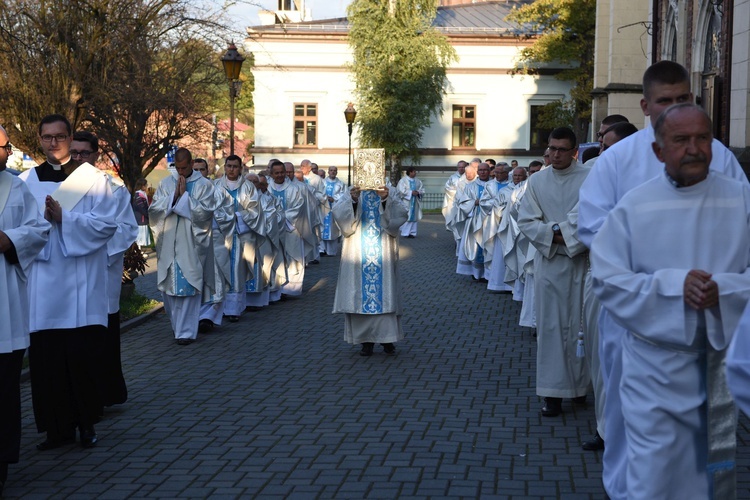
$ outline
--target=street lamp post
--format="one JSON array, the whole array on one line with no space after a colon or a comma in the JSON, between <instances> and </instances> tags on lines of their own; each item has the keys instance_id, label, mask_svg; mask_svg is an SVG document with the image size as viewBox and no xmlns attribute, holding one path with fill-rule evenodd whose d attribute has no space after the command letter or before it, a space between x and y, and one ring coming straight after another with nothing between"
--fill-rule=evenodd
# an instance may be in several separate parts
<instances>
[{"instance_id":1,"label":"street lamp post","mask_svg":"<svg viewBox=\"0 0 750 500\"><path fill-rule=\"evenodd\" d=\"M351 186L351 158L352 154L351 149L351 140L353 125L357 113L352 103L348 103L348 106L344 112L346 122L348 126L348 136L349 140L348 151L348 186Z\"/></svg>"},{"instance_id":2,"label":"street lamp post","mask_svg":"<svg viewBox=\"0 0 750 500\"><path fill-rule=\"evenodd\" d=\"M234 155L234 125L235 99L238 93L238 82L241 70L242 64L245 59L238 51L233 41L229 46L226 52L221 58L226 76L229 82L230 100L230 155Z\"/></svg>"}]
</instances>

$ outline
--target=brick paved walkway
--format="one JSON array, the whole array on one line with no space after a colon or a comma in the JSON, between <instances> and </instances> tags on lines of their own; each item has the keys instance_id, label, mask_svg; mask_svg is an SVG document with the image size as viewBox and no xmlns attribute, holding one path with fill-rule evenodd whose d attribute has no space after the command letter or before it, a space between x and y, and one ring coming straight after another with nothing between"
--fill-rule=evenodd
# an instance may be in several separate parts
<instances>
[{"instance_id":1,"label":"brick paved walkway","mask_svg":"<svg viewBox=\"0 0 750 500\"><path fill-rule=\"evenodd\" d=\"M342 342L343 317L330 314L338 267L338 258L325 258L307 270L304 297L254 312L187 347L176 346L164 313L124 334L122 350L131 399L123 406L108 410L104 421L96 426L101 441L97 449L83 450L76 445L49 452L37 452L33 445L44 438L35 432L28 382L23 385L24 427L21 462L11 467L7 498L236 498L240 497L347 498L479 498L602 498L600 454L582 451L579 443L593 435L593 404L579 408L566 401L562 418L542 419L539 414L540 402L535 395L535 343L531 331L517 326L518 305L505 294L491 294L468 277L456 276L451 236L443 229L441 216L432 216L421 222L418 239L402 239L401 258L407 339L397 345L399 355L387 358L378 348L372 358L360 358L357 347ZM740 497L750 498L747 420L743 418L740 435ZM138 289L148 295L155 295L153 266L149 275L138 279Z\"/></svg>"}]
</instances>

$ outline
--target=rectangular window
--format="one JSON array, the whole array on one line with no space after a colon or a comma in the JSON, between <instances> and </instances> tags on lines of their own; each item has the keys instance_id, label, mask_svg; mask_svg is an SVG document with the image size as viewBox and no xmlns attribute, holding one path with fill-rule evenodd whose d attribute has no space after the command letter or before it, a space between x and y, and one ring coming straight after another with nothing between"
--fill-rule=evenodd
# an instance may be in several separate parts
<instances>
[{"instance_id":1,"label":"rectangular window","mask_svg":"<svg viewBox=\"0 0 750 500\"><path fill-rule=\"evenodd\" d=\"M317 146L317 104L294 104L294 147L313 147Z\"/></svg>"},{"instance_id":2,"label":"rectangular window","mask_svg":"<svg viewBox=\"0 0 750 500\"><path fill-rule=\"evenodd\" d=\"M538 105L532 104L530 107L529 123L530 131L530 149L546 149L548 145L548 137L552 130L548 128L540 128L539 122L540 118L540 113L544 105L542 104Z\"/></svg>"},{"instance_id":3,"label":"rectangular window","mask_svg":"<svg viewBox=\"0 0 750 500\"><path fill-rule=\"evenodd\" d=\"M475 138L476 134L475 129L476 124L475 109L475 105L453 105L452 112L452 148L475 148Z\"/></svg>"}]
</instances>

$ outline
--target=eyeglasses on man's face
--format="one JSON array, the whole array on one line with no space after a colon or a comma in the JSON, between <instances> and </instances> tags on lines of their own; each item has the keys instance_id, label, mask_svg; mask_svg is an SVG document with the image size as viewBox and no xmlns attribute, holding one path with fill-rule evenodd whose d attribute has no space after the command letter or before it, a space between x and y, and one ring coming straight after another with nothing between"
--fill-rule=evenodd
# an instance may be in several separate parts
<instances>
[{"instance_id":1,"label":"eyeglasses on man's face","mask_svg":"<svg viewBox=\"0 0 750 500\"><path fill-rule=\"evenodd\" d=\"M68 134L60 134L50 135L46 134L41 136L41 141L47 143L51 143L53 140L59 143L64 141L68 138Z\"/></svg>"},{"instance_id":2,"label":"eyeglasses on man's face","mask_svg":"<svg viewBox=\"0 0 750 500\"><path fill-rule=\"evenodd\" d=\"M1 146L0 147L1 149L5 149L8 155L12 154L12 146L9 141L5 145Z\"/></svg>"},{"instance_id":3,"label":"eyeglasses on man's face","mask_svg":"<svg viewBox=\"0 0 750 500\"><path fill-rule=\"evenodd\" d=\"M572 151L572 150L576 148L566 148L550 146L547 148L550 153L551 154L560 153L564 153Z\"/></svg>"},{"instance_id":4,"label":"eyeglasses on man's face","mask_svg":"<svg viewBox=\"0 0 750 500\"><path fill-rule=\"evenodd\" d=\"M72 158L80 157L82 159L88 159L91 154L93 154L93 151L89 151L85 150L81 151L74 150L70 150L69 152Z\"/></svg>"}]
</instances>

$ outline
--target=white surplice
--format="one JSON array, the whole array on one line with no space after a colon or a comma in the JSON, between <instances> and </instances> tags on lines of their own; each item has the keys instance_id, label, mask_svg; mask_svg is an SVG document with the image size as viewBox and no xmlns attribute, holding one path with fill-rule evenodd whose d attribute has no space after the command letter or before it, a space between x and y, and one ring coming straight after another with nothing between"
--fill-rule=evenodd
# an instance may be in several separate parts
<instances>
[{"instance_id":1,"label":"white surplice","mask_svg":"<svg viewBox=\"0 0 750 500\"><path fill-rule=\"evenodd\" d=\"M204 282L201 300L199 319L211 321L214 325L221 326L224 313L225 301L230 288L232 269L232 260L230 254L236 225L234 201L227 190L215 185L214 195L217 199L217 206L213 213L211 240L207 262L213 262L213 283ZM189 314L191 310L187 307L182 307Z\"/></svg>"},{"instance_id":2,"label":"white surplice","mask_svg":"<svg viewBox=\"0 0 750 500\"><path fill-rule=\"evenodd\" d=\"M628 191L654 178L663 172L663 165L654 154L652 148L654 137L653 129L649 126L613 145L600 155L581 189L578 216L578 238L590 249L594 237L612 209ZM604 438L606 445L603 455L603 468L602 477L605 489L612 500L627 500L626 471L626 449L624 425L619 397L619 389L622 369L621 342L627 331L613 320L606 308L602 307L599 316L599 350L602 375L604 381L606 397L605 408L606 434ZM747 178L733 153L721 144L717 139L712 142L712 161L709 168L747 183Z\"/></svg>"},{"instance_id":3,"label":"white surplice","mask_svg":"<svg viewBox=\"0 0 750 500\"><path fill-rule=\"evenodd\" d=\"M722 374L719 366L713 373L706 368L707 343L721 356L730 342L750 293L750 188L746 184L713 171L706 180L691 186L678 188L663 174L626 194L612 211L594 239L591 254L594 291L615 320L628 330L623 342L620 394L627 438L627 497L635 499L684 498L709 498L709 468L726 464L707 464L707 378ZM711 274L719 289L719 306L701 311L694 310L685 303L683 290L686 276L691 269L701 269ZM735 413L729 408L730 419Z\"/></svg>"},{"instance_id":4,"label":"white surplice","mask_svg":"<svg viewBox=\"0 0 750 500\"><path fill-rule=\"evenodd\" d=\"M402 310L400 276L398 271L399 229L408 217L406 209L398 199L395 189L391 188L384 205L375 191L362 191L355 207L348 192L333 206L333 215L344 236L339 272L332 313L346 313L344 340L351 344L368 342L391 343L401 340L403 336L400 321Z\"/></svg>"},{"instance_id":5,"label":"white surplice","mask_svg":"<svg viewBox=\"0 0 750 500\"><path fill-rule=\"evenodd\" d=\"M449 177L444 186L444 196L442 208L442 213L444 217L446 229L453 233L455 241L459 240L461 236L459 232L456 230L454 222L455 210L454 203L459 181L465 177L456 172Z\"/></svg>"},{"instance_id":6,"label":"white surplice","mask_svg":"<svg viewBox=\"0 0 750 500\"><path fill-rule=\"evenodd\" d=\"M108 176L115 201L117 205L116 214L117 230L107 244L108 261L107 278L108 314L114 314L120 310L120 297L122 286L122 281L124 254L137 238L139 229L132 206L130 193L119 178Z\"/></svg>"},{"instance_id":7,"label":"white surplice","mask_svg":"<svg viewBox=\"0 0 750 500\"><path fill-rule=\"evenodd\" d=\"M410 178L408 175L401 178L397 184L396 189L401 200L408 212L408 219L401 228L401 236L417 236L417 224L422 218L421 200L425 193L425 189L421 180L416 178ZM413 191L418 191L418 195L413 195Z\"/></svg>"},{"instance_id":8,"label":"white surplice","mask_svg":"<svg viewBox=\"0 0 750 500\"><path fill-rule=\"evenodd\" d=\"M737 405L746 415L750 415L750 301L749 301L738 324L726 355L726 371L727 383Z\"/></svg>"},{"instance_id":9,"label":"white surplice","mask_svg":"<svg viewBox=\"0 0 750 500\"><path fill-rule=\"evenodd\" d=\"M34 260L48 242L51 225L43 218L36 201L24 182L6 171L0 171L0 231L4 232L14 245L17 262L11 263L6 256L0 254L0 281L3 285L0 289L0 317L5 318L0 323L0 353L9 353L13 351L26 349L29 345L29 300L27 286L30 269Z\"/></svg>"},{"instance_id":10,"label":"white surplice","mask_svg":"<svg viewBox=\"0 0 750 500\"><path fill-rule=\"evenodd\" d=\"M487 183L479 203L487 214L484 222L482 246L485 252L485 266L487 270L486 277L488 281L487 289L493 291L512 291L513 287L505 283L506 269L504 258L504 248L501 231L505 215L510 201L511 195L517 186L511 183L503 187L496 181L491 181Z\"/></svg>"},{"instance_id":11,"label":"white surplice","mask_svg":"<svg viewBox=\"0 0 750 500\"><path fill-rule=\"evenodd\" d=\"M37 258L32 267L29 279L30 303L30 331L77 328L90 325L107 325L108 299L106 281L108 257L107 244L117 229L116 219L118 206L115 202L106 174L86 162L73 171L63 182L40 182L35 169L28 170L20 176L25 182L37 201L39 209L43 213L46 195L51 195L62 206L62 222L52 224L49 241ZM50 300L49 294L53 290L56 297L66 300Z\"/></svg>"},{"instance_id":12,"label":"white surplice","mask_svg":"<svg viewBox=\"0 0 750 500\"><path fill-rule=\"evenodd\" d=\"M230 264L229 288L226 295L224 314L238 317L246 309L246 283L256 275L258 265L257 258L258 235L264 232L265 219L258 198L258 193L253 184L241 176L235 184L224 177L215 180L216 187L227 192L232 200L235 219L234 229L228 239Z\"/></svg>"},{"instance_id":13,"label":"white surplice","mask_svg":"<svg viewBox=\"0 0 750 500\"><path fill-rule=\"evenodd\" d=\"M550 168L537 173L527 181L527 189L520 206L518 221L519 228L538 252L534 260L534 276L536 296L537 348L537 392L539 396L559 398L573 398L586 395L590 379L585 359L575 355L582 318L584 278L587 269L586 248L578 239L568 220L568 214L578 202L578 192L589 171L575 161L565 169ZM554 243L552 227L555 223L559 225L565 245Z\"/></svg>"},{"instance_id":14,"label":"white surplice","mask_svg":"<svg viewBox=\"0 0 750 500\"><path fill-rule=\"evenodd\" d=\"M337 178L335 179L326 178L324 183L326 196L326 199L322 206L322 216L321 241L320 250L330 256L339 255L341 244L341 233L331 214L331 210L333 205L343 194L346 190L346 187L342 181ZM334 201L328 201L329 196Z\"/></svg>"},{"instance_id":15,"label":"white surplice","mask_svg":"<svg viewBox=\"0 0 750 500\"><path fill-rule=\"evenodd\" d=\"M283 184L270 183L267 191L274 196L283 210L284 218L280 224L280 238L284 251L286 265L287 281L281 288L282 293L294 296L301 296L304 280L306 249L311 242L310 235L312 235L307 205L309 189L304 183L296 182L285 179Z\"/></svg>"},{"instance_id":16,"label":"white surplice","mask_svg":"<svg viewBox=\"0 0 750 500\"><path fill-rule=\"evenodd\" d=\"M165 301L170 301L170 320L177 339L196 339L200 309L200 297L206 285L208 293L213 293L215 275L212 248L212 226L215 212L226 199L217 195L213 183L194 170L186 180L186 190L174 204L173 200L178 181L176 174L166 178L159 184L149 211L149 220L156 244L157 258L157 287L163 294ZM177 302L186 302L186 307Z\"/></svg>"},{"instance_id":17,"label":"white surplice","mask_svg":"<svg viewBox=\"0 0 750 500\"><path fill-rule=\"evenodd\" d=\"M458 256L456 272L460 274L471 275L476 279L484 278L485 270L484 262L485 254L482 248L484 221L489 214L485 212L481 206L475 203L480 200L487 181L483 181L476 177L473 181L459 182L456 196L454 200L454 227L461 233L461 238L458 243Z\"/></svg>"}]
</instances>

